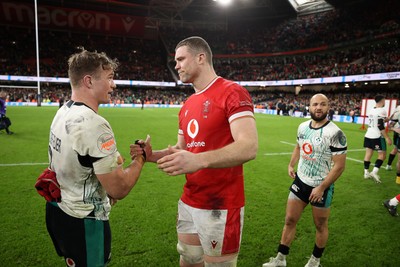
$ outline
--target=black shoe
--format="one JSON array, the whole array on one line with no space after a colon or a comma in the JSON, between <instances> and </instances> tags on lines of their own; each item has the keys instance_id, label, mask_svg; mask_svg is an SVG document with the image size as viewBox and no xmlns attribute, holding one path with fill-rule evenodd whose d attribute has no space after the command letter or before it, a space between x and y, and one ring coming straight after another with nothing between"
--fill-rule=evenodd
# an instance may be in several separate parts
<instances>
[{"instance_id":1,"label":"black shoe","mask_svg":"<svg viewBox=\"0 0 400 267\"><path fill-rule=\"evenodd\" d=\"M10 135L14 134L14 132L10 131L8 131L7 134Z\"/></svg>"},{"instance_id":2,"label":"black shoe","mask_svg":"<svg viewBox=\"0 0 400 267\"><path fill-rule=\"evenodd\" d=\"M389 204L389 201L391 200L387 200L383 202L383 204L388 211L390 215L394 216L398 216L397 210L397 206L393 206Z\"/></svg>"}]
</instances>

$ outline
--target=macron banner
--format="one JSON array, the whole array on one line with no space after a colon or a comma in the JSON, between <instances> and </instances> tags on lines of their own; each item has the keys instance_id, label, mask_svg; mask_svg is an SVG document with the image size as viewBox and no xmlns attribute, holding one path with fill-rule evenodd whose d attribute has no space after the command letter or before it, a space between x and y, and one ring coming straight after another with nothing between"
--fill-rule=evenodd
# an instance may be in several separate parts
<instances>
[{"instance_id":1,"label":"macron banner","mask_svg":"<svg viewBox=\"0 0 400 267\"><path fill-rule=\"evenodd\" d=\"M94 11L83 10L60 7L54 7L38 5L38 19L39 27L54 29L79 31L95 33L118 35L141 37L144 35L145 22L145 18L141 17ZM0 23L16 26L21 26L34 27L35 15L34 6L30 4L19 3L15 2L4 2L0 3Z\"/></svg>"}]
</instances>

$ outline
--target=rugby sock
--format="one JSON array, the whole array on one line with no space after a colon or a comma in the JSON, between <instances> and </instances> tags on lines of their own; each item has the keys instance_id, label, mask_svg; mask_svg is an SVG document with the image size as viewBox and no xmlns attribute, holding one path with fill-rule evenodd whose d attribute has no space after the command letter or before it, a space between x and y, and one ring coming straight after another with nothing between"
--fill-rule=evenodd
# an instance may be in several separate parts
<instances>
[{"instance_id":1,"label":"rugby sock","mask_svg":"<svg viewBox=\"0 0 400 267\"><path fill-rule=\"evenodd\" d=\"M288 256L289 252L290 248L288 246L281 244L280 244L278 248L278 252L286 256L287 254Z\"/></svg>"},{"instance_id":2,"label":"rugby sock","mask_svg":"<svg viewBox=\"0 0 400 267\"><path fill-rule=\"evenodd\" d=\"M368 170L370 165L370 161L364 161L364 168L367 172Z\"/></svg>"},{"instance_id":3,"label":"rugby sock","mask_svg":"<svg viewBox=\"0 0 400 267\"><path fill-rule=\"evenodd\" d=\"M383 161L379 159L378 158L375 162L375 165L374 170L375 168L375 167L379 169L383 163Z\"/></svg>"},{"instance_id":4,"label":"rugby sock","mask_svg":"<svg viewBox=\"0 0 400 267\"><path fill-rule=\"evenodd\" d=\"M391 199L390 198L389 205L393 206L397 206L399 202L399 199L396 198L399 197L400 199L400 196L397 196L395 197Z\"/></svg>"},{"instance_id":5,"label":"rugby sock","mask_svg":"<svg viewBox=\"0 0 400 267\"><path fill-rule=\"evenodd\" d=\"M388 163L386 164L390 166L391 164L392 166L392 163L396 155L397 154L392 155L394 154L389 154Z\"/></svg>"},{"instance_id":6,"label":"rugby sock","mask_svg":"<svg viewBox=\"0 0 400 267\"><path fill-rule=\"evenodd\" d=\"M322 258L321 257L325 248L320 248L315 244L312 255L314 255L314 257L318 258Z\"/></svg>"},{"instance_id":7,"label":"rugby sock","mask_svg":"<svg viewBox=\"0 0 400 267\"><path fill-rule=\"evenodd\" d=\"M376 174L378 173L379 169L383 163L383 161L379 159L377 159L375 163L375 165L372 172Z\"/></svg>"}]
</instances>

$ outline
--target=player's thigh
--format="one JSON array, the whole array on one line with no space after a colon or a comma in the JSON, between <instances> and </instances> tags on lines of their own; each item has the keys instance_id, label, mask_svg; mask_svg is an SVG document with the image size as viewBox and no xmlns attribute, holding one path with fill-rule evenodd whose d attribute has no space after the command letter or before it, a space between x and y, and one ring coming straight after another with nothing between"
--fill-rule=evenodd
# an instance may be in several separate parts
<instances>
[{"instance_id":1,"label":"player's thigh","mask_svg":"<svg viewBox=\"0 0 400 267\"><path fill-rule=\"evenodd\" d=\"M204 261L208 263L232 263L232 264L228 266L235 266L238 255L238 253L236 253L232 254L219 256L212 256L204 255ZM221 265L224 266L226 265Z\"/></svg>"},{"instance_id":2,"label":"player's thigh","mask_svg":"<svg viewBox=\"0 0 400 267\"><path fill-rule=\"evenodd\" d=\"M191 245L201 245L201 243L198 234L192 234L182 233L178 233L178 240L186 244Z\"/></svg>"},{"instance_id":3,"label":"player's thigh","mask_svg":"<svg viewBox=\"0 0 400 267\"><path fill-rule=\"evenodd\" d=\"M200 241L204 250L204 254L212 257L216 257L238 253L240 248L244 218L244 207L240 208L215 210L198 210L194 216L194 222L200 238Z\"/></svg>"},{"instance_id":4,"label":"player's thigh","mask_svg":"<svg viewBox=\"0 0 400 267\"><path fill-rule=\"evenodd\" d=\"M320 207L312 206L312 213L315 226L316 224L317 229L327 227L330 214L330 208L328 207Z\"/></svg>"},{"instance_id":5,"label":"player's thigh","mask_svg":"<svg viewBox=\"0 0 400 267\"><path fill-rule=\"evenodd\" d=\"M293 223L297 223L297 222L300 218L304 209L308 204L303 201L291 192L290 191L289 196L287 202L286 210L285 223L288 224Z\"/></svg>"}]
</instances>

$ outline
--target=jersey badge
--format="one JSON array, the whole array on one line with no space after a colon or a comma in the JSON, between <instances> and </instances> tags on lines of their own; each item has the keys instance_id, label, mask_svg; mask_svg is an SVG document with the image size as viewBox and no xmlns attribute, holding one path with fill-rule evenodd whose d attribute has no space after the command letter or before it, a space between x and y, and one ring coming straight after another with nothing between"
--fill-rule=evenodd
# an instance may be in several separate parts
<instances>
[{"instance_id":1,"label":"jersey badge","mask_svg":"<svg viewBox=\"0 0 400 267\"><path fill-rule=\"evenodd\" d=\"M211 102L208 100L206 100L203 104L203 108L202 115L203 113L203 118L207 118L209 113L210 109Z\"/></svg>"},{"instance_id":2,"label":"jersey badge","mask_svg":"<svg viewBox=\"0 0 400 267\"><path fill-rule=\"evenodd\" d=\"M116 148L116 143L113 135L109 133L104 133L99 137L97 141L98 147L101 152L105 154L110 154L115 152Z\"/></svg>"}]
</instances>

